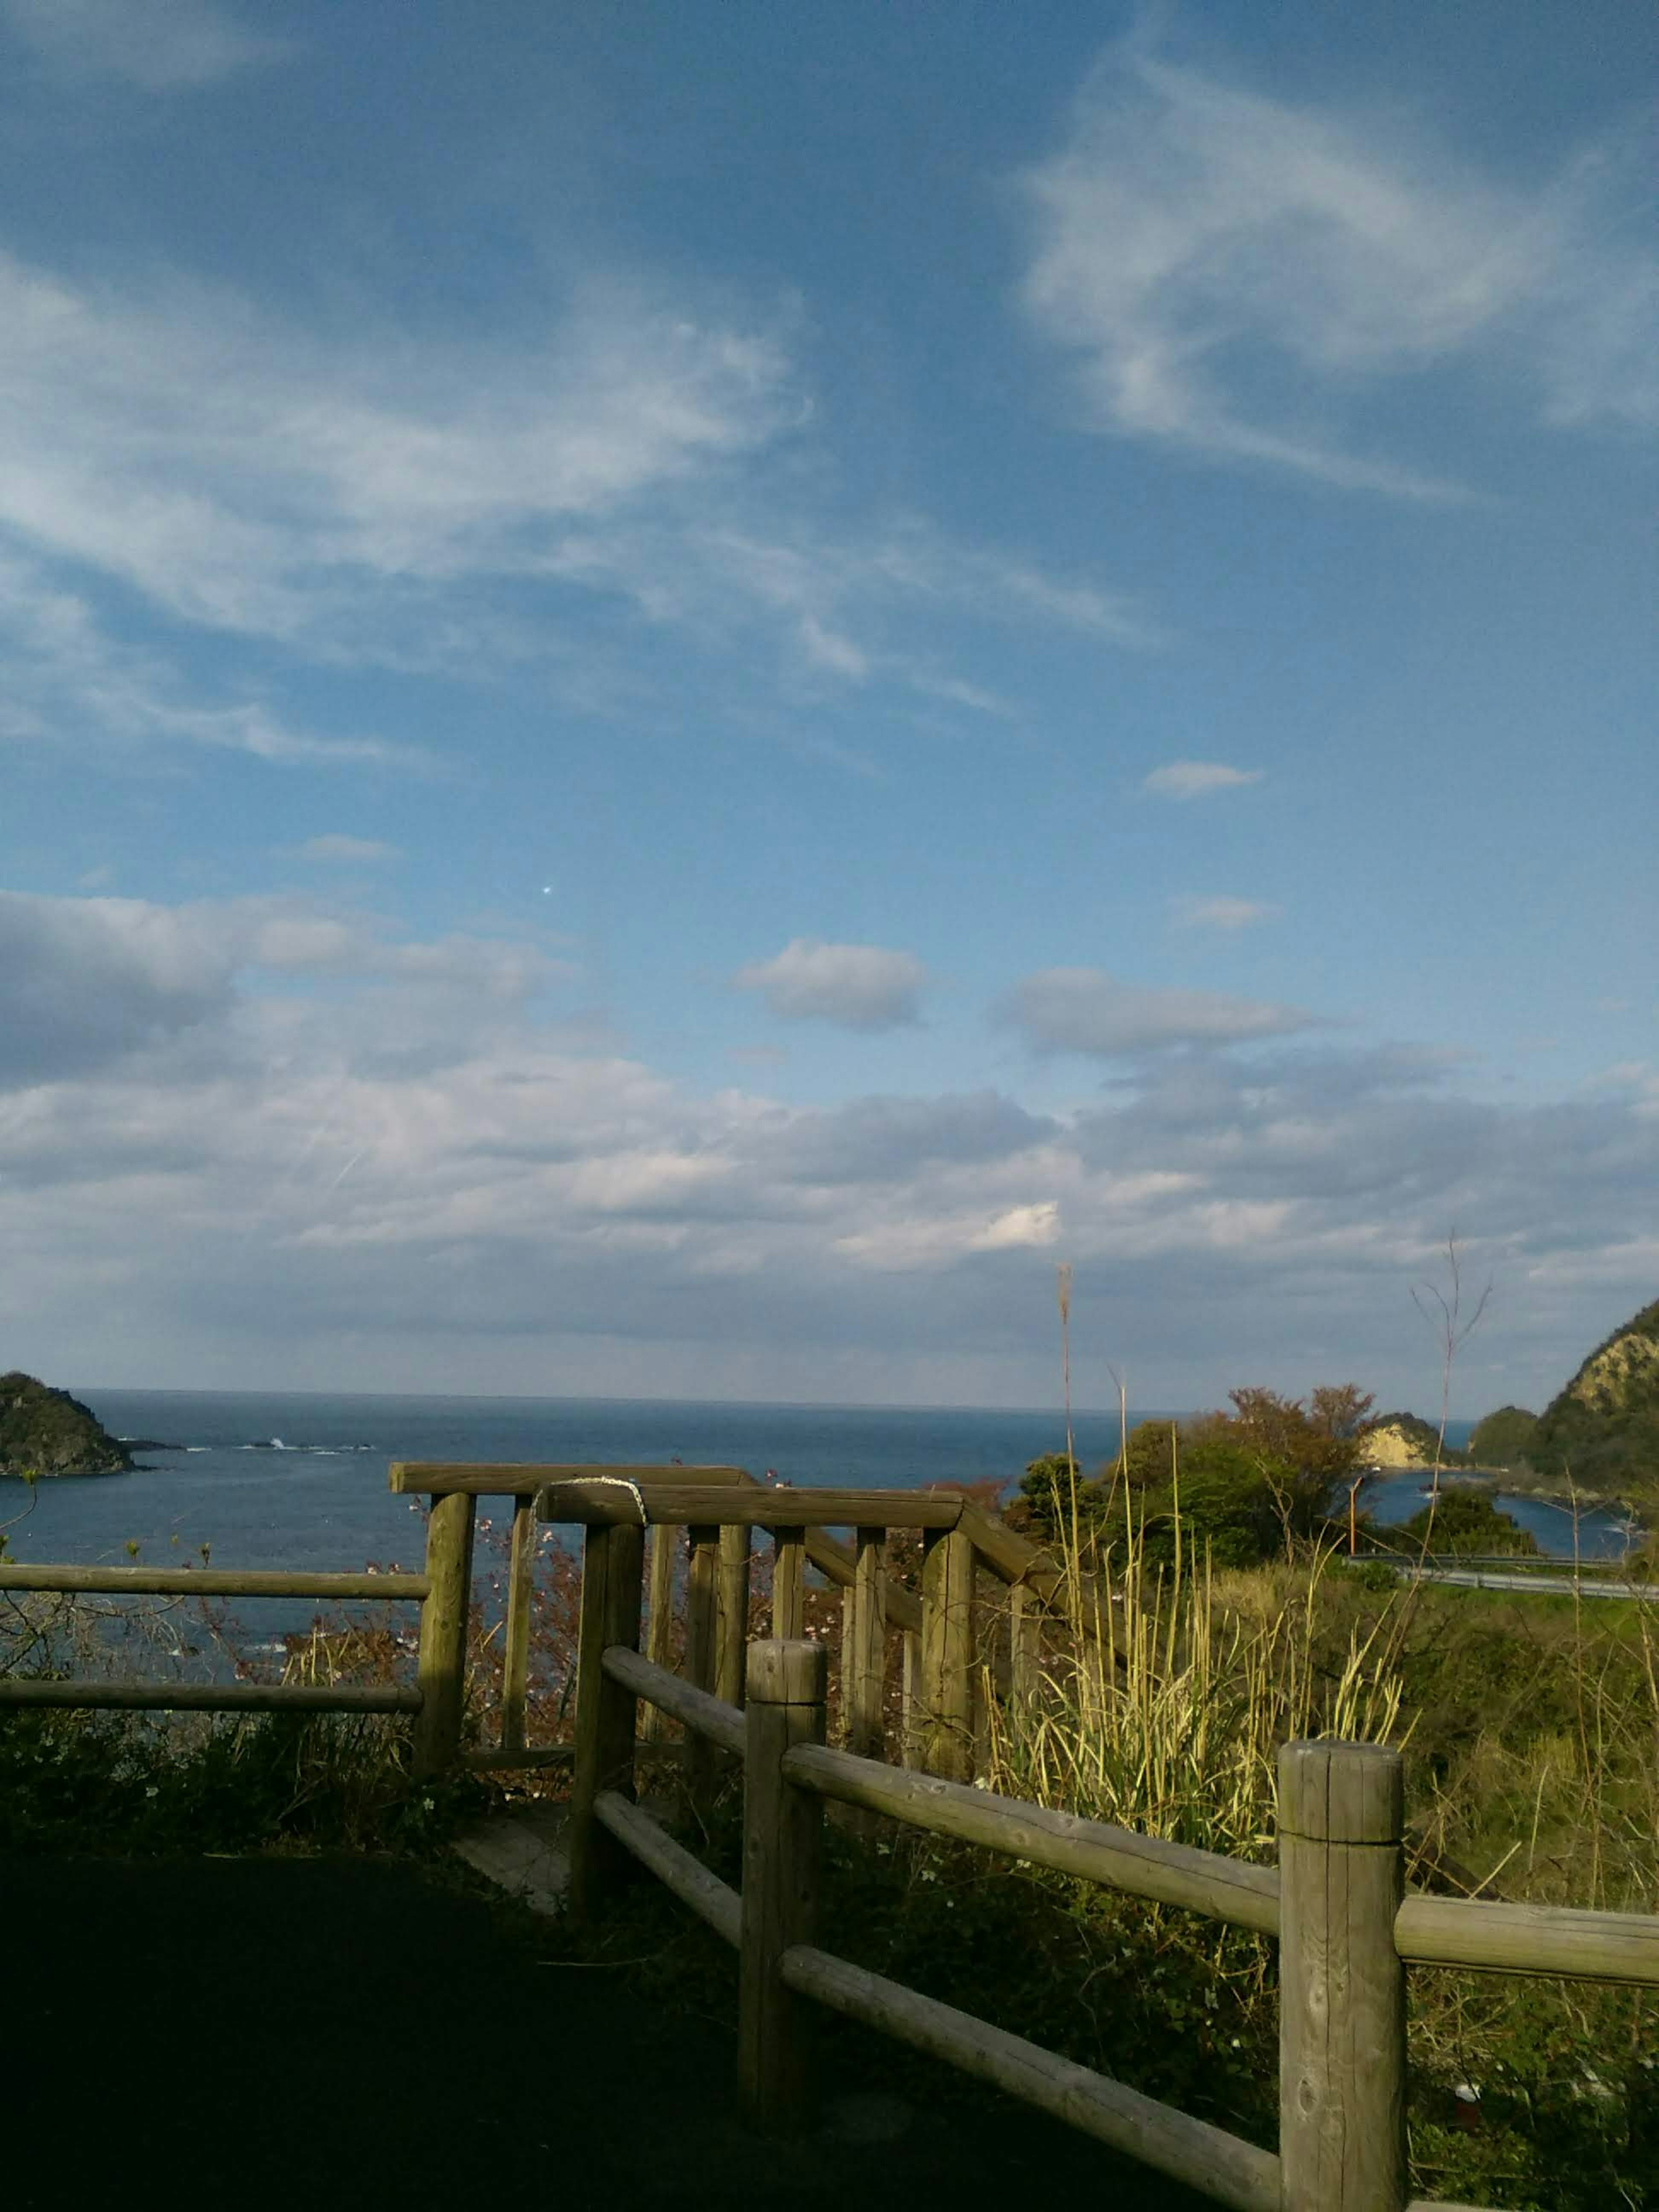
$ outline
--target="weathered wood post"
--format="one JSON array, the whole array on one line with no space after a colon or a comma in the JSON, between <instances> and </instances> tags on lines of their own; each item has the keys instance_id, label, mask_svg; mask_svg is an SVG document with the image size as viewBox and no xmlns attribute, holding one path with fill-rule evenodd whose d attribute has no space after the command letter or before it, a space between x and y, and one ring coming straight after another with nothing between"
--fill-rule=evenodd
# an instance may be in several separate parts
<instances>
[{"instance_id":1,"label":"weathered wood post","mask_svg":"<svg viewBox=\"0 0 1659 2212\"><path fill-rule=\"evenodd\" d=\"M685 1675L693 1685L714 1694L716 1680L716 1642L719 1566L719 1528L697 1524L688 1529L689 1553ZM714 1799L716 1773L714 1748L708 1740L696 1731L687 1732L687 1784L692 1807L699 1817L706 1817Z\"/></svg>"},{"instance_id":2,"label":"weathered wood post","mask_svg":"<svg viewBox=\"0 0 1659 2212\"><path fill-rule=\"evenodd\" d=\"M1023 1734L1029 1725L1036 1700L1038 1659L1039 1613L1033 1592L1024 1582L1014 1583L1008 1590L1009 1668L1009 1706L1015 1729Z\"/></svg>"},{"instance_id":3,"label":"weathered wood post","mask_svg":"<svg viewBox=\"0 0 1659 2212\"><path fill-rule=\"evenodd\" d=\"M639 1647L644 1532L638 1525L590 1526L586 1532L579 1639L574 1764L568 1832L571 1867L571 1908L580 1917L592 1915L627 1863L628 1853L595 1819L594 1806L600 1791L611 1790L633 1797L636 1702L634 1692L612 1680L602 1669L602 1654L610 1646Z\"/></svg>"},{"instance_id":4,"label":"weathered wood post","mask_svg":"<svg viewBox=\"0 0 1659 2212\"><path fill-rule=\"evenodd\" d=\"M927 1530L924 1540L922 1620L921 1765L925 1770L949 1779L970 1780L973 1761L973 1631L972 1607L975 1556L971 1538L958 1528Z\"/></svg>"},{"instance_id":5,"label":"weathered wood post","mask_svg":"<svg viewBox=\"0 0 1659 2212\"><path fill-rule=\"evenodd\" d=\"M746 1525L726 1523L720 1528L717 1614L715 1694L726 1703L739 1705L743 1701L750 1591L750 1528Z\"/></svg>"},{"instance_id":6,"label":"weathered wood post","mask_svg":"<svg viewBox=\"0 0 1659 2212\"><path fill-rule=\"evenodd\" d=\"M427 1526L426 1569L429 1587L421 1609L417 1678L422 1702L414 1726L411 1765L416 1778L427 1778L453 1765L459 1759L465 1699L466 1645L477 1500L471 1492L453 1492L433 1498Z\"/></svg>"},{"instance_id":7,"label":"weathered wood post","mask_svg":"<svg viewBox=\"0 0 1659 2212\"><path fill-rule=\"evenodd\" d=\"M853 1585L850 1650L843 1649L843 1698L847 1713L846 1747L855 1754L879 1759L884 1749L885 1631L885 1528L861 1526L857 1529L855 1580Z\"/></svg>"},{"instance_id":8,"label":"weathered wood post","mask_svg":"<svg viewBox=\"0 0 1659 2212\"><path fill-rule=\"evenodd\" d=\"M901 1763L907 1769L915 1769L920 1763L921 1747L921 1635L916 1630L901 1631Z\"/></svg>"},{"instance_id":9,"label":"weathered wood post","mask_svg":"<svg viewBox=\"0 0 1659 2212\"><path fill-rule=\"evenodd\" d=\"M515 1495L510 1553L507 1610L503 1634L503 1668L500 1723L501 1748L517 1751L525 1748L532 1583L536 1538L534 1494Z\"/></svg>"},{"instance_id":10,"label":"weathered wood post","mask_svg":"<svg viewBox=\"0 0 1659 2212\"><path fill-rule=\"evenodd\" d=\"M1406 1980L1392 1932L1404 1885L1402 1773L1399 1753L1382 1746L1322 1740L1286 1744L1279 1758L1279 1844L1280 1878L1280 2150L1283 2212L1402 2212L1407 2202L1405 2096Z\"/></svg>"},{"instance_id":11,"label":"weathered wood post","mask_svg":"<svg viewBox=\"0 0 1659 2212\"><path fill-rule=\"evenodd\" d=\"M804 1629L804 1599L805 1528L778 1528L770 1531L775 1547L771 1632L775 1641L800 1640Z\"/></svg>"},{"instance_id":12,"label":"weathered wood post","mask_svg":"<svg viewBox=\"0 0 1659 2212\"><path fill-rule=\"evenodd\" d=\"M790 1991L782 1982L780 1961L789 1948L814 1939L823 1820L821 1799L789 1784L782 1770L783 1755L793 1745L825 1741L827 1656L822 1646L807 1641L757 1641L748 1650L738 2042L740 2088L753 2113L764 2125L781 2125L803 2118L809 2101L810 2001Z\"/></svg>"},{"instance_id":13,"label":"weathered wood post","mask_svg":"<svg viewBox=\"0 0 1659 2212\"><path fill-rule=\"evenodd\" d=\"M665 1669L672 1668L673 1585L679 1530L671 1523L653 1525L648 1534L648 1604L646 1634L646 1656ZM659 1741L667 1737L667 1717L654 1705L645 1703L640 1733L647 1741Z\"/></svg>"}]
</instances>

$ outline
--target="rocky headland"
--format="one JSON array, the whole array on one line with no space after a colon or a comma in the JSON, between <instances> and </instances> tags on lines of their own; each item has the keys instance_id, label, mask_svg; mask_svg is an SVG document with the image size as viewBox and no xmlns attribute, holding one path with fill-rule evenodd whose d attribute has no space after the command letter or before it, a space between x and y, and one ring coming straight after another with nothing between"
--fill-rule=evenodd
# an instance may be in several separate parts
<instances>
[{"instance_id":1,"label":"rocky headland","mask_svg":"<svg viewBox=\"0 0 1659 2212\"><path fill-rule=\"evenodd\" d=\"M40 1479L119 1474L131 1471L134 1463L127 1446L107 1432L88 1407L68 1394L17 1370L0 1376L0 1477Z\"/></svg>"}]
</instances>

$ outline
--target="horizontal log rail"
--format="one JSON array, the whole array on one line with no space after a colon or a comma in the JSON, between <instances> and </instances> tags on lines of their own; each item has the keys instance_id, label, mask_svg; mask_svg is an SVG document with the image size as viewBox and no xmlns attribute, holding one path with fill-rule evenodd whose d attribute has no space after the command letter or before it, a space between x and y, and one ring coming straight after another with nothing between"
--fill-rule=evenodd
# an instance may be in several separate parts
<instances>
[{"instance_id":1,"label":"horizontal log rail","mask_svg":"<svg viewBox=\"0 0 1659 2212\"><path fill-rule=\"evenodd\" d=\"M623 1645L605 1649L600 1663L607 1676L740 1759L745 1751L744 1709L724 1702Z\"/></svg>"},{"instance_id":2,"label":"horizontal log rail","mask_svg":"<svg viewBox=\"0 0 1659 2212\"><path fill-rule=\"evenodd\" d=\"M1239 2212L1281 2212L1279 2160L1274 2154L966 2013L813 1947L798 1946L784 1951L779 1964L787 1987L994 2085Z\"/></svg>"},{"instance_id":3,"label":"horizontal log rail","mask_svg":"<svg viewBox=\"0 0 1659 2212\"><path fill-rule=\"evenodd\" d=\"M376 1686L237 1682L221 1685L88 1679L0 1678L0 1706L101 1710L419 1714L422 1701L419 1689Z\"/></svg>"},{"instance_id":4,"label":"horizontal log rail","mask_svg":"<svg viewBox=\"0 0 1659 2212\"><path fill-rule=\"evenodd\" d=\"M593 1527L644 1526L827 1528L877 1524L890 1528L951 1529L957 1526L964 1509L961 1498L940 1494L818 1488L806 1489L705 1486L690 1482L638 1484L619 1474L546 1485L537 1494L536 1514L542 1522Z\"/></svg>"},{"instance_id":5,"label":"horizontal log rail","mask_svg":"<svg viewBox=\"0 0 1659 2212\"><path fill-rule=\"evenodd\" d=\"M661 1824L631 1801L615 1791L601 1791L594 1802L594 1815L600 1824L734 1949L740 1945L742 1904L740 1894L722 1881L672 1837Z\"/></svg>"},{"instance_id":6,"label":"horizontal log rail","mask_svg":"<svg viewBox=\"0 0 1659 2212\"><path fill-rule=\"evenodd\" d=\"M113 1595L289 1597L340 1600L375 1599L426 1599L430 1589L429 1577L419 1573L286 1572L283 1571L15 1565L0 1565L0 1590Z\"/></svg>"},{"instance_id":7,"label":"horizontal log rail","mask_svg":"<svg viewBox=\"0 0 1659 2212\"><path fill-rule=\"evenodd\" d=\"M599 1478L643 1484L667 1481L702 1486L734 1486L751 1480L742 1468L726 1466L687 1467L673 1464L408 1462L396 1462L388 1468L388 1488L398 1494L520 1496L532 1493L548 1484Z\"/></svg>"},{"instance_id":8,"label":"horizontal log rail","mask_svg":"<svg viewBox=\"0 0 1659 2212\"><path fill-rule=\"evenodd\" d=\"M1056 1870L1273 1936L1279 1930L1279 1879L1277 1870L1158 1838L822 1746L804 1744L785 1753L783 1770L790 1783L818 1796Z\"/></svg>"},{"instance_id":9,"label":"horizontal log rail","mask_svg":"<svg viewBox=\"0 0 1659 2212\"><path fill-rule=\"evenodd\" d=\"M1602 1983L1659 1988L1659 1916L1410 1894L1403 1900L1395 1918L1395 1943L1399 1955L1405 1963L1537 1977L1561 1977Z\"/></svg>"}]
</instances>

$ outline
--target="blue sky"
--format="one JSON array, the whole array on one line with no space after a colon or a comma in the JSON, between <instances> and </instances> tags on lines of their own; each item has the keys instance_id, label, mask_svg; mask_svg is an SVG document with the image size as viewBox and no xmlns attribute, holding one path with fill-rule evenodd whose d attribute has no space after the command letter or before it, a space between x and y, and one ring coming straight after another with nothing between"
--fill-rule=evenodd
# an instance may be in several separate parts
<instances>
[{"instance_id":1,"label":"blue sky","mask_svg":"<svg viewBox=\"0 0 1659 2212\"><path fill-rule=\"evenodd\" d=\"M1591 1343L1659 1290L1653 501L1659 302L1651 177L1659 33L1642 9L995 7L431 5L230 8L189 0L0 0L0 1219L8 1243L5 1360L89 1382L465 1389L1028 1404L1053 1394L1055 1266L1073 1265L1080 1395L1201 1404L1237 1382L1361 1379L1394 1403L1437 1391L1434 1347L1410 1299L1450 1233L1492 1302L1454 1390L1464 1410L1549 1395Z\"/></svg>"}]
</instances>

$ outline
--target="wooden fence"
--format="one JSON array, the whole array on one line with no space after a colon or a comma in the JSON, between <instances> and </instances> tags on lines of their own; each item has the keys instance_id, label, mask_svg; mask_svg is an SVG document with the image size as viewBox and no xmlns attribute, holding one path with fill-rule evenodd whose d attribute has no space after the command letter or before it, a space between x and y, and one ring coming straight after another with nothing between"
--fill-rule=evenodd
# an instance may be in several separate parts
<instances>
[{"instance_id":1,"label":"wooden fence","mask_svg":"<svg viewBox=\"0 0 1659 2212\"><path fill-rule=\"evenodd\" d=\"M1442 1966L1659 1987L1659 1917L1426 1897L1406 1890L1401 1760L1388 1747L1325 1740L1285 1745L1279 1757L1279 1864L1272 1869L1146 1837L967 1786L975 1568L985 1564L1001 1577L1030 1547L959 1498L889 1493L759 1491L612 1480L557 1480L534 1501L538 1516L586 1528L570 1836L574 1911L599 1915L629 1857L642 1863L738 1952L738 2066L744 2097L768 2124L799 2118L809 2100L811 2011L826 2006L945 2060L1242 2212L1432 2212L1429 2200L1408 2200L1405 2106L1407 1966ZM1273 2153L823 1949L817 1942L819 1843L826 1800L1275 1937L1279 1943L1280 2098L1279 2149ZM712 1638L689 1634L687 1680L640 1649L646 1535L691 1531L691 1616L718 1570L723 1534L768 1528L775 1548L774 1625L799 1623L799 1559L814 1534L837 1524L858 1528L856 1552L836 1548L854 1594L842 1646L844 1748L828 1745L825 1646L783 1632L747 1648L745 1706L714 1692ZM742 1891L726 1886L634 1800L639 1703L678 1721L708 1755L742 1761L744 1796ZM928 1771L905 1770L850 1747L861 1723L880 1729L866 1698L884 1593L879 1560L886 1528L922 1528L921 1670L915 1723ZM1054 1575L1046 1601L1078 1595Z\"/></svg>"},{"instance_id":2,"label":"wooden fence","mask_svg":"<svg viewBox=\"0 0 1659 2212\"><path fill-rule=\"evenodd\" d=\"M570 1831L573 1908L598 1915L629 1857L644 1864L739 1952L739 2072L745 2097L768 2124L798 2117L808 2099L810 2014L827 2006L951 2063L1242 2212L1407 2212L1405 2112L1406 1966L1441 1966L1659 1987L1659 1917L1427 1897L1406 1890L1400 1756L1386 1747L1323 1740L1285 1746L1279 1758L1279 1864L1267 1869L967 1787L974 1771L976 1577L1006 1589L1011 1695L1030 1688L1038 1608L1064 1609L1076 1634L1097 1636L1109 1597L959 1497L930 1492L766 1489L738 1468L398 1465L391 1486L431 1498L424 1572L367 1575L0 1565L0 1590L420 1601L419 1676L415 1688L0 1679L0 1705L410 1713L416 1773L574 1759ZM1279 2148L1273 2154L820 1948L817 1939L819 1839L825 1802L898 1821L1279 1939L1281 2002ZM538 1522L585 1528L574 1747L529 1747L524 1742L531 1576ZM741 1763L744 1789L743 1887L729 1888L634 1801L636 1763L663 1747L661 1716L685 1730L692 1791L707 1796L721 1759ZM476 1502L482 1494L514 1498L500 1741L493 1749L461 1749ZM802 1635L806 1563L847 1593L842 1639L842 1747L827 1743L827 1653ZM757 1528L773 1545L772 1638L749 1642L751 1545ZM887 1631L903 1639L902 1766L884 1760ZM895 1528L921 1532L921 1597L887 1577L885 1537ZM675 1548L682 1528L689 1545L684 1674L671 1668ZM850 1550L829 1531L855 1529Z\"/></svg>"}]
</instances>

